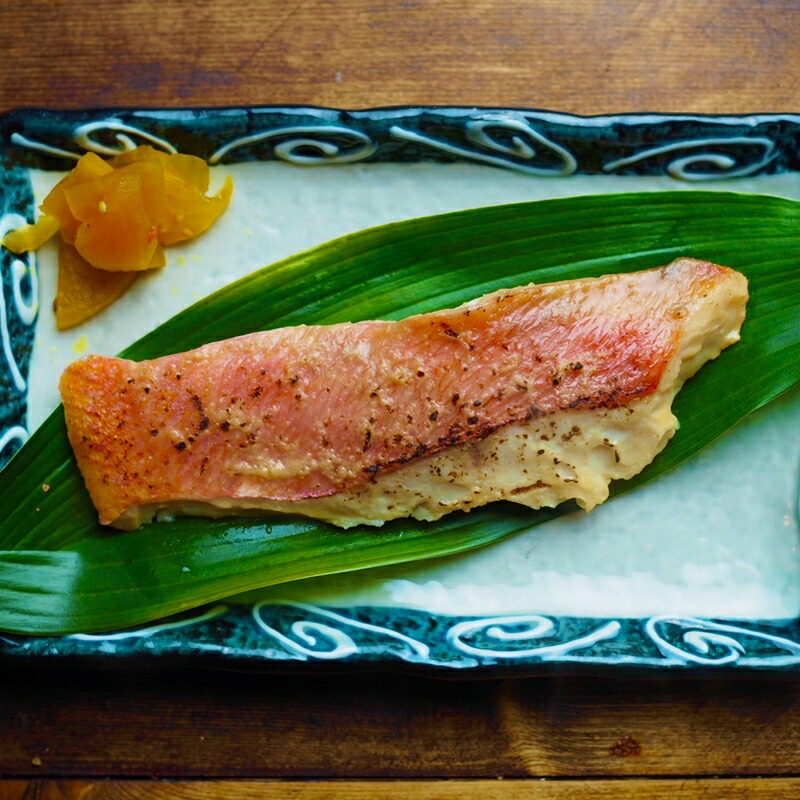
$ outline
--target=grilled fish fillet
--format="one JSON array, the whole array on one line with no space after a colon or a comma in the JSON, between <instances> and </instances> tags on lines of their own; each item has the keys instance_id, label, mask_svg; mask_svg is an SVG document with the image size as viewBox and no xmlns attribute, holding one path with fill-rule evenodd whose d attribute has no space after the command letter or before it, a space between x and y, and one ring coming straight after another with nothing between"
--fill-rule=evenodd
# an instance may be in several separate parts
<instances>
[{"instance_id":1,"label":"grilled fish fillet","mask_svg":"<svg viewBox=\"0 0 800 800\"><path fill-rule=\"evenodd\" d=\"M606 499L610 480L635 476L665 445L677 427L670 404L684 381L738 338L747 299L747 280L735 271L703 261L682 258L661 269L497 291L454 309L394 320L286 328L247 335L142 363L92 355L68 366L60 383L70 441L101 522L129 530L158 516L185 514L221 516L261 509L309 515L345 527L406 516L429 520L504 498L538 509L572 499L587 510Z\"/></svg>"}]
</instances>

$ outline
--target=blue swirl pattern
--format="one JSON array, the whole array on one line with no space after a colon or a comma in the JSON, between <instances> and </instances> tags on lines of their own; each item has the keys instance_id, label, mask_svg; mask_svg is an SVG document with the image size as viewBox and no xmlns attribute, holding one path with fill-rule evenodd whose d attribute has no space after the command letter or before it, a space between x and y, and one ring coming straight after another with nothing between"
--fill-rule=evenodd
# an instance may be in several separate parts
<instances>
[{"instance_id":1,"label":"blue swirl pattern","mask_svg":"<svg viewBox=\"0 0 800 800\"><path fill-rule=\"evenodd\" d=\"M38 310L38 286L36 278L35 256L16 257L4 248L0 248L0 375L0 468L27 439L26 419L27 409L27 378L34 337L34 328ZM7 232L32 219L33 211L32 194L26 170L18 167L0 172L0 238Z\"/></svg>"},{"instance_id":2,"label":"blue swirl pattern","mask_svg":"<svg viewBox=\"0 0 800 800\"><path fill-rule=\"evenodd\" d=\"M216 605L127 631L54 637L0 636L0 658L16 661L30 657L77 658L100 661L150 658L169 652L203 665L214 666L222 658L226 664L269 666L289 662L312 664L402 664L423 671L452 672L464 669L498 675L542 673L556 663L575 671L605 666L686 671L698 668L793 669L800 667L800 644L796 622L782 625L708 620L685 616L663 615L640 620L561 617L527 614L466 618L399 608L363 607L340 609L299 602L268 600L250 606Z\"/></svg>"}]
</instances>

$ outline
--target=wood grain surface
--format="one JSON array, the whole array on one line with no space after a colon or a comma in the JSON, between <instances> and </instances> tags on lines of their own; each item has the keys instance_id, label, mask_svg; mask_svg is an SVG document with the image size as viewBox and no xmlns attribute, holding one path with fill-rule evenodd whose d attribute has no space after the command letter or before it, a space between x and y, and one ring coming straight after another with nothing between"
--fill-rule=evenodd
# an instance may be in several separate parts
<instances>
[{"instance_id":1,"label":"wood grain surface","mask_svg":"<svg viewBox=\"0 0 800 800\"><path fill-rule=\"evenodd\" d=\"M288 676L176 671L157 672L37 672L7 674L0 687L0 770L7 775L34 776L364 778L628 777L800 775L800 685L797 681L640 679L614 680L556 677L512 681L445 682L390 675Z\"/></svg>"},{"instance_id":2,"label":"wood grain surface","mask_svg":"<svg viewBox=\"0 0 800 800\"><path fill-rule=\"evenodd\" d=\"M437 800L466 797L497 798L712 798L800 798L800 682L769 678L696 680L551 677L525 681L441 682L390 675L284 676L166 670L155 672L25 669L5 667L0 674L0 800L96 798L371 798ZM151 0L30 0L0 3L0 110L22 106L165 106L296 103L350 108L400 104L455 104L548 108L587 114L624 111L748 112L800 110L800 3L795 0L729 0L717 3L682 0L306 0L206 0L198 4Z\"/></svg>"},{"instance_id":3,"label":"wood grain surface","mask_svg":"<svg viewBox=\"0 0 800 800\"><path fill-rule=\"evenodd\" d=\"M0 72L0 109L14 106L203 105L299 103L351 108L399 104L452 104L518 106L555 109L587 114L622 111L797 111L798 99L800 8L796 0L726 0L719 2L668 0L381 0L208 0L196 3L149 0L30 0L0 3L0 25L4 67Z\"/></svg>"},{"instance_id":4,"label":"wood grain surface","mask_svg":"<svg viewBox=\"0 0 800 800\"><path fill-rule=\"evenodd\" d=\"M523 781L506 780L446 781L348 781L317 783L301 782L264 782L248 781L234 782L71 781L41 780L0 782L0 800L162 800L212 800L223 797L227 800L404 800L412 796L417 800L460 800L474 796L483 800L641 800L709 800L713 798L728 800L796 800L800 795L800 779L777 779L757 781L734 779L703 780L691 779L671 780Z\"/></svg>"}]
</instances>

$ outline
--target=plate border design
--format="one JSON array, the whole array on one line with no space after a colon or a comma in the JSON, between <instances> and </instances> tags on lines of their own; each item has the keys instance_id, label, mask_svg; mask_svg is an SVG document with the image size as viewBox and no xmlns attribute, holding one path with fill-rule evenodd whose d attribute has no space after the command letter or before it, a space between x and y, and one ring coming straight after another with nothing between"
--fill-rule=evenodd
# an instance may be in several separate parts
<instances>
[{"instance_id":1,"label":"plate border design","mask_svg":"<svg viewBox=\"0 0 800 800\"><path fill-rule=\"evenodd\" d=\"M699 669L796 670L800 665L799 621L774 622L713 620L684 615L660 615L642 619L565 617L531 614L459 617L416 609L365 606L349 608L325 607L297 601L270 599L246 605L220 604L206 606L164 621L125 631L52 637L0 634L0 658L9 661L24 659L101 662L161 660L167 657L211 667L221 661L243 667L285 666L289 664L328 666L404 667L443 674L532 674L567 667L663 669L682 672Z\"/></svg>"}]
</instances>

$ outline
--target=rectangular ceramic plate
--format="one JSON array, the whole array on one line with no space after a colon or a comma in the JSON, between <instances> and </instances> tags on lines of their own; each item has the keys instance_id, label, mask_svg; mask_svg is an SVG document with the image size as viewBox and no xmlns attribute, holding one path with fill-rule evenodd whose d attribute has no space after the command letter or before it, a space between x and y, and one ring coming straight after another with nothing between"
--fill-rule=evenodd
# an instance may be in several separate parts
<instances>
[{"instance_id":1,"label":"rectangular ceramic plate","mask_svg":"<svg viewBox=\"0 0 800 800\"><path fill-rule=\"evenodd\" d=\"M669 668L790 669L800 666L800 562L796 498L800 449L800 393L792 391L674 472L589 514L569 515L485 549L449 558L287 584L207 607L161 623L112 634L59 637L0 636L0 653L7 661L80 659L98 663L162 663L173 660L211 666L295 669L317 664L418 669L453 675L533 673L564 666L604 670ZM0 426L0 457L7 459L57 403L56 381L64 365L83 352L115 353L191 302L253 270L333 237L385 222L468 207L597 192L706 188L758 192L800 199L800 116L780 115L718 117L633 115L585 118L539 111L451 108L401 108L348 112L305 107L244 109L48 111L23 110L0 116L0 227L3 232L31 218L50 186L87 150L106 156L142 144L201 155L214 166L212 183L231 173L236 187L231 208L211 231L193 243L168 250L169 268L138 283L119 303L75 331L57 333L50 307L54 292L54 246L19 260L2 251Z\"/></svg>"}]
</instances>

